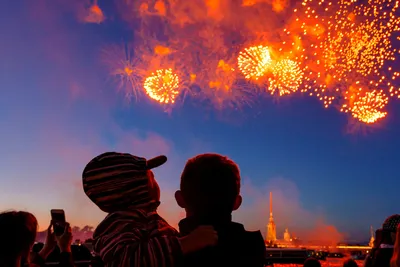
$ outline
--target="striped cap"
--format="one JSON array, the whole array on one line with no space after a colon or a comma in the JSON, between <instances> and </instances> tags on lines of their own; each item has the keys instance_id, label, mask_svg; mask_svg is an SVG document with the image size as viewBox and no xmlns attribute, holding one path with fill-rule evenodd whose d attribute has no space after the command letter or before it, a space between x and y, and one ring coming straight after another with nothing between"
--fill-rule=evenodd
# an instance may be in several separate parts
<instances>
[{"instance_id":1,"label":"striped cap","mask_svg":"<svg viewBox=\"0 0 400 267\"><path fill-rule=\"evenodd\" d=\"M86 194L99 208L105 212L111 212L124 210L130 208L141 208L150 204L158 202L159 201L151 197L149 190L149 184L152 178L150 170L163 164L167 161L167 157L162 155L149 160L126 153L106 152L92 159L86 166L82 174L83 188Z\"/></svg>"},{"instance_id":2,"label":"striped cap","mask_svg":"<svg viewBox=\"0 0 400 267\"><path fill-rule=\"evenodd\" d=\"M387 230L392 232L396 232L397 230L397 228L400 222L400 215L398 214L394 214L396 215L392 215L386 219L382 226L383 231L384 230Z\"/></svg>"}]
</instances>

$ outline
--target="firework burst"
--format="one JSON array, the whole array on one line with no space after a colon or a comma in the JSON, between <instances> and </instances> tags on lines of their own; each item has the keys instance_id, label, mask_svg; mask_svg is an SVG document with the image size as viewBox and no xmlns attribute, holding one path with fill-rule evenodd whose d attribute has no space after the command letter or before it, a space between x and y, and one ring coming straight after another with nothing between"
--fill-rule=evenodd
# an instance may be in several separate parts
<instances>
[{"instance_id":1,"label":"firework burst","mask_svg":"<svg viewBox=\"0 0 400 267\"><path fill-rule=\"evenodd\" d=\"M308 91L312 95L317 95L327 107L355 82L360 82L382 88L389 95L394 95L398 89L394 87L395 73L392 68L387 66L396 59L397 49L392 46L392 35L400 30L400 18L396 14L399 10L399 1L389 0L368 0L366 4L358 0L341 0L334 2L323 0L303 0L301 7L295 10L296 17L294 25L300 25L300 27L295 26L294 29L285 29L286 34L290 36L294 35L303 45L293 42L291 48L296 59L303 63L305 86L304 91Z\"/></svg>"},{"instance_id":2,"label":"firework burst","mask_svg":"<svg viewBox=\"0 0 400 267\"><path fill-rule=\"evenodd\" d=\"M134 57L134 52L128 44L123 46L110 46L103 49L102 54L102 58L109 70L111 77L115 78L118 82L118 89L124 91L125 95L128 99L135 98L136 101L143 91L141 86L143 77L145 71L142 66L141 61L138 57Z\"/></svg>"},{"instance_id":3,"label":"firework burst","mask_svg":"<svg viewBox=\"0 0 400 267\"><path fill-rule=\"evenodd\" d=\"M261 46L253 46L245 49L239 53L238 60L238 67L246 79L257 80L265 75L269 69L271 64L271 58L269 48L266 46L259 45Z\"/></svg>"},{"instance_id":4,"label":"firework burst","mask_svg":"<svg viewBox=\"0 0 400 267\"><path fill-rule=\"evenodd\" d=\"M145 79L143 86L147 95L152 99L162 104L174 104L176 99L180 92L180 78L177 73L176 73L170 68L166 69L161 69L157 70Z\"/></svg>"},{"instance_id":5,"label":"firework burst","mask_svg":"<svg viewBox=\"0 0 400 267\"><path fill-rule=\"evenodd\" d=\"M345 93L345 103L341 106L341 111L347 113L351 113L352 117L364 123L368 124L372 124L385 117L388 113L384 109L388 103L388 96L381 90L365 91L362 87L357 90L351 90L352 88Z\"/></svg>"},{"instance_id":6,"label":"firework burst","mask_svg":"<svg viewBox=\"0 0 400 267\"><path fill-rule=\"evenodd\" d=\"M279 97L300 91L319 98L326 107L333 105L342 111L351 114L353 121L370 125L385 117L387 113L384 109L390 96L399 95L398 81L400 72L394 62L398 57L399 51L393 43L397 41L394 34L400 31L400 1L392 0L302 0L299 8L295 10L294 19L283 32L283 36L274 30L273 34L267 29L271 24L242 22L227 23L230 19L221 15L231 9L220 1L210 1L198 0L192 1L174 0L170 2L141 0L137 3L142 23L134 42L143 41L135 50L135 61L131 49L112 49L107 54L111 75L120 81L120 88L126 88L126 96L137 98L140 92L145 92L149 98L169 107L185 98L186 92L197 98L211 102L213 107L239 109L244 105L251 104L253 93L259 89ZM260 1L243 1L244 12ZM276 11L282 10L281 1L267 1L275 4ZM250 38L258 41L248 46L242 46ZM243 25L251 31L239 31ZM101 14L95 6L91 12ZM243 13L240 18L253 19ZM356 90L351 85L363 86ZM233 10L240 7L229 6ZM161 29L155 32L151 29L157 28ZM277 41L276 36L283 40Z\"/></svg>"},{"instance_id":7,"label":"firework burst","mask_svg":"<svg viewBox=\"0 0 400 267\"><path fill-rule=\"evenodd\" d=\"M303 78L303 73L301 69L298 64L294 61L288 59L284 59L273 64L272 69L272 76L269 80L268 90L274 95L277 91L280 96L287 95L296 92L299 88L302 82Z\"/></svg>"}]
</instances>

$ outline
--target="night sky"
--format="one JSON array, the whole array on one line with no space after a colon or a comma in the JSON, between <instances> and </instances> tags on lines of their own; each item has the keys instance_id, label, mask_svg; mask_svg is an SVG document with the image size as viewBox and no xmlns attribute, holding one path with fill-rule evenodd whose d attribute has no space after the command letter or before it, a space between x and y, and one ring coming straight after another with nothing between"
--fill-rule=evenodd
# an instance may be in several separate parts
<instances>
[{"instance_id":1,"label":"night sky","mask_svg":"<svg viewBox=\"0 0 400 267\"><path fill-rule=\"evenodd\" d=\"M191 99L167 114L159 104L146 98L136 101L128 101L109 76L107 67L100 62L99 55L102 48L110 44L119 44L132 39L132 26L121 20L116 9L98 2L107 18L102 24L84 23L77 18L75 6L57 1L25 1L13 0L0 3L0 116L0 210L14 209L32 211L38 218L41 230L47 226L52 208L64 208L69 221L74 225L96 224L105 216L84 195L81 183L81 173L86 163L97 154L107 151L128 152L142 156L151 157L162 153L168 156L169 162L155 171L162 190L161 214L174 225L183 214L174 201L173 194L179 185L179 176L187 159L199 153L214 152L229 156L240 166L243 181L242 192L244 203L233 217L250 228L264 231L268 218L268 192L272 190L274 197L274 213L280 237L287 226L302 237L311 231L339 231L347 239L368 240L370 224L378 228L386 217L398 212L398 189L400 185L398 174L400 123L400 111L398 100L394 99L388 104L388 117L372 127L358 127L349 121L349 117L333 108L325 109L317 99L298 94L278 99L265 98L252 109L215 111Z\"/></svg>"}]
</instances>

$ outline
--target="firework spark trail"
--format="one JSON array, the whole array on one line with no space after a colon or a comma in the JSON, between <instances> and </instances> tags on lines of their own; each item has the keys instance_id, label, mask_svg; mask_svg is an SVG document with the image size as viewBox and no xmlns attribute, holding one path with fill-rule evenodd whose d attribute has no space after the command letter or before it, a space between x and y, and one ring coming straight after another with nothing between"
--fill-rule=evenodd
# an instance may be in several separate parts
<instances>
[{"instance_id":1,"label":"firework spark trail","mask_svg":"<svg viewBox=\"0 0 400 267\"><path fill-rule=\"evenodd\" d=\"M322 0L303 0L301 8L295 10L296 17L295 24L301 26L294 30L285 29L286 35L298 35L300 42L309 44L307 49L292 42L293 56L303 64L305 76L305 87L303 91L309 91L310 95L316 95L323 101L326 107L330 105L334 99L343 94L352 83L361 82L383 89L390 95L394 95L399 90L395 88L394 83L396 76L391 67L385 67L387 63L394 60L398 50L392 46L391 39L392 35L399 30L400 19L396 14L399 10L399 1L389 0L369 0L367 4L363 4L356 0L341 0L336 3Z\"/></svg>"},{"instance_id":2,"label":"firework spark trail","mask_svg":"<svg viewBox=\"0 0 400 267\"><path fill-rule=\"evenodd\" d=\"M114 45L104 48L101 56L103 61L108 69L109 69L110 75L118 80L119 84L118 88L124 91L126 98L130 99L133 97L137 101L139 97L143 90L141 85L145 71L141 66L141 61L139 57L135 57L133 46L129 44L121 46Z\"/></svg>"}]
</instances>

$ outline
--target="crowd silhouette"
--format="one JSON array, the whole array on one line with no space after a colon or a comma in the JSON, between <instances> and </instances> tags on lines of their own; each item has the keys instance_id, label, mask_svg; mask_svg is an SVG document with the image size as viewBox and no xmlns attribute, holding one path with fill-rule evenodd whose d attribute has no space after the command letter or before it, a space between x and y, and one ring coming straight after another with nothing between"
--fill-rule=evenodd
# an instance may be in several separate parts
<instances>
[{"instance_id":1,"label":"crowd silhouette","mask_svg":"<svg viewBox=\"0 0 400 267\"><path fill-rule=\"evenodd\" d=\"M175 193L176 202L186 212L186 216L179 224L179 231L170 226L157 212L160 201L160 189L152 171L167 162L167 156L159 156L148 160L144 158L125 153L107 152L92 159L84 168L82 176L83 191L98 208L107 213L106 217L96 228L88 246L80 244L72 244L73 237L71 228L66 221L61 232L54 231L56 222L51 222L47 230L44 243L34 243L37 238L37 220L31 213L22 211L8 211L0 214L0 267L42 266L55 265L64 267L77 266L99 266L116 267L120 266L163 267L195 267L199 266L260 267L265 266L267 249L260 231L246 231L243 225L232 221L232 212L240 208L242 201L240 193L241 176L237 164L228 158L217 154L201 154L188 160L181 175L180 189ZM365 267L400 267L400 215L392 215L383 222L382 228L377 230L373 248L365 261ZM305 267L322 266L318 259L310 258L303 263ZM343 263L344 267L358 266L356 262L350 259ZM85 232L92 232L88 227Z\"/></svg>"}]
</instances>

